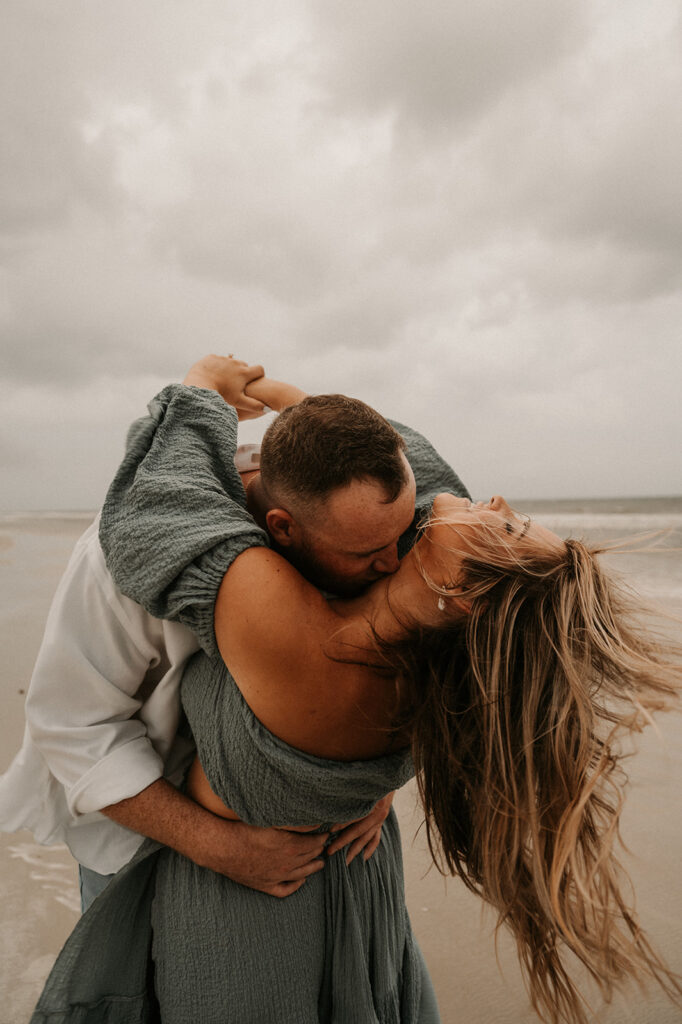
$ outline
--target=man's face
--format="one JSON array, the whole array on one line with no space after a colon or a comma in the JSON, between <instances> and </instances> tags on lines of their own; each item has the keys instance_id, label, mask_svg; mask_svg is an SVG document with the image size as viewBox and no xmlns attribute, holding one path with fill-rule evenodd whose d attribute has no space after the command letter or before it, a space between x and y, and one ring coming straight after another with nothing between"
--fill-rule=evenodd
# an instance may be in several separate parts
<instances>
[{"instance_id":1,"label":"man's face","mask_svg":"<svg viewBox=\"0 0 682 1024\"><path fill-rule=\"evenodd\" d=\"M397 543L400 537L410 526L414 517L416 489L411 468L404 457L407 482L394 502L387 502L383 486L374 480L357 480L333 492L316 506L313 515L298 519L292 541L283 554L317 587L341 596L353 596L381 577L392 574L398 567Z\"/></svg>"}]
</instances>

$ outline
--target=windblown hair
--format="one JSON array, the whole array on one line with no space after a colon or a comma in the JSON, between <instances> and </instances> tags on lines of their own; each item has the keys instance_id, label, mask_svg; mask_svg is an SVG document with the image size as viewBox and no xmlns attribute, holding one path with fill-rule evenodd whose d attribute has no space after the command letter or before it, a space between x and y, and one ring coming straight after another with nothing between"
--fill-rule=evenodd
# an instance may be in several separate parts
<instances>
[{"instance_id":1,"label":"windblown hair","mask_svg":"<svg viewBox=\"0 0 682 1024\"><path fill-rule=\"evenodd\" d=\"M570 539L564 549L521 558L483 527L463 563L458 596L470 605L467 616L438 628L411 627L399 642L377 640L382 657L396 675L405 716L400 725L409 728L430 849L439 870L457 875L497 910L498 922L512 929L534 1009L547 1021L586 1022L586 1001L562 960L566 947L586 966L608 1002L615 985L630 978L656 978L673 999L681 992L679 981L649 944L622 890L629 882L614 853L626 783L620 741L649 722L651 713L674 705L682 678L678 649L636 625L634 599L598 563L600 550ZM426 579L447 601L453 591Z\"/></svg>"},{"instance_id":2,"label":"windblown hair","mask_svg":"<svg viewBox=\"0 0 682 1024\"><path fill-rule=\"evenodd\" d=\"M405 464L401 456L406 444L395 428L376 411L361 401L340 394L311 396L283 411L270 426L263 437L260 460L261 479L266 492L273 498L283 495L300 501L326 497L332 491L357 479L374 479L385 488L387 503L395 501L407 481Z\"/></svg>"}]
</instances>

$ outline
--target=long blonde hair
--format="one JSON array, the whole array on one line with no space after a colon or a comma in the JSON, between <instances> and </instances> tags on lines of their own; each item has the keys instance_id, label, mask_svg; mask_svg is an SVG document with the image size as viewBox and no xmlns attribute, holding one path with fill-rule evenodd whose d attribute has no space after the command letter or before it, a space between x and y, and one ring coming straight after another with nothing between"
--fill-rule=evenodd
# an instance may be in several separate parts
<instances>
[{"instance_id":1,"label":"long blonde hair","mask_svg":"<svg viewBox=\"0 0 682 1024\"><path fill-rule=\"evenodd\" d=\"M600 550L570 539L562 550L519 556L484 528L474 549L470 540L458 584L469 613L440 627L409 626L402 640L378 643L383 658L396 675L404 714L399 725L409 727L430 850L440 870L455 874L497 910L498 926L506 923L514 934L533 1007L547 1021L587 1021L585 1001L562 959L566 947L585 965L608 1002L618 982L655 977L673 999L681 990L679 981L649 944L622 892L627 878L615 854L626 779L620 740L648 724L652 712L669 708L678 697L682 674L678 649L636 625L636 603L599 563ZM435 586L446 601L453 591Z\"/></svg>"}]
</instances>

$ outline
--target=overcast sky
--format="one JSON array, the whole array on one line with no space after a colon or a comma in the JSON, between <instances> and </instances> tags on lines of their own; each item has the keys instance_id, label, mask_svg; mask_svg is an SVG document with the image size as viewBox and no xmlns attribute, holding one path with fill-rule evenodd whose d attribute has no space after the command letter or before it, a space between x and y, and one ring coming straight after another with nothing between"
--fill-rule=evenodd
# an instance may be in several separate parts
<instances>
[{"instance_id":1,"label":"overcast sky","mask_svg":"<svg viewBox=\"0 0 682 1024\"><path fill-rule=\"evenodd\" d=\"M682 494L682 70L679 4L670 0L420 0L277 0L234 3L230 0L3 0L0 31L1 186L0 369L1 508L97 508L121 454L125 428L157 390L206 352L232 352L314 392L342 390L427 433L479 498L498 491L514 498Z\"/></svg>"}]
</instances>

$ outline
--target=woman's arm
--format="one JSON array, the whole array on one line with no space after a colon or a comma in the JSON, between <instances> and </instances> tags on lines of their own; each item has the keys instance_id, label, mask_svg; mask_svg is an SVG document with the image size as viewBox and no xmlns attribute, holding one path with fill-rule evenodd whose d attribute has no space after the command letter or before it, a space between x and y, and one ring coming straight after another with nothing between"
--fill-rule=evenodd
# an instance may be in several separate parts
<instances>
[{"instance_id":1,"label":"woman's arm","mask_svg":"<svg viewBox=\"0 0 682 1024\"><path fill-rule=\"evenodd\" d=\"M139 425L107 496L100 523L100 539L110 572L120 590L155 616L183 622L196 634L203 647L213 655L217 654L213 628L213 610L219 585L233 559L248 547L269 545L266 533L257 526L246 508L246 497L234 460L237 444L237 413L217 393L195 386L168 385L150 405L150 416Z\"/></svg>"},{"instance_id":2,"label":"woman's arm","mask_svg":"<svg viewBox=\"0 0 682 1024\"><path fill-rule=\"evenodd\" d=\"M280 412L289 407L298 404L308 395L298 387L263 376L249 382L245 389L245 394L267 406L274 411Z\"/></svg>"},{"instance_id":3,"label":"woman's arm","mask_svg":"<svg viewBox=\"0 0 682 1024\"><path fill-rule=\"evenodd\" d=\"M236 359L231 355L226 357L213 355L207 355L192 366L185 377L183 383L188 386L193 386L217 391L229 406L236 410L239 421L262 416L264 412L263 401L247 392L246 387L265 375L261 365L250 366L242 360Z\"/></svg>"},{"instance_id":4,"label":"woman's arm","mask_svg":"<svg viewBox=\"0 0 682 1024\"><path fill-rule=\"evenodd\" d=\"M236 557L250 547L268 546L268 535L255 524L246 507L246 497L234 461L237 444L237 419L261 414L264 402L281 409L305 396L299 388L262 378L262 368L228 357L208 356L193 365L185 379L185 385L168 385L149 406L150 416L138 422L130 436L129 448L107 496L100 525L100 538L110 571L119 589L155 616L179 621L190 627L210 654L217 655L213 625L213 610L222 578ZM260 397L248 397L246 387L256 387Z\"/></svg>"},{"instance_id":5,"label":"woman's arm","mask_svg":"<svg viewBox=\"0 0 682 1024\"><path fill-rule=\"evenodd\" d=\"M266 377L262 365L250 365L232 356L209 355L204 357L191 367L184 380L184 384L217 391L237 412L240 421L261 416L265 411L264 406L278 412L298 403L307 396L305 392L293 385Z\"/></svg>"}]
</instances>

